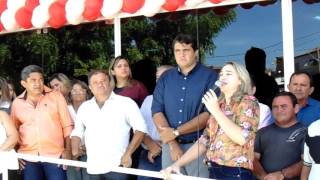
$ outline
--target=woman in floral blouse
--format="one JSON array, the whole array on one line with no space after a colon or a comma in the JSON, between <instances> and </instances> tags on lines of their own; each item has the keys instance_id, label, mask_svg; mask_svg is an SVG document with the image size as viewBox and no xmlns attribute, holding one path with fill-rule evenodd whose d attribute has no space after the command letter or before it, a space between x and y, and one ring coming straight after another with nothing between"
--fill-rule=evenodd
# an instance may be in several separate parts
<instances>
[{"instance_id":1,"label":"woman in floral blouse","mask_svg":"<svg viewBox=\"0 0 320 180\"><path fill-rule=\"evenodd\" d=\"M251 81L247 70L241 65L234 62L230 62L225 64L220 73L219 81L221 82L221 93L219 99L213 90L209 90L204 96L202 100L211 115L206 128L203 134L200 138L181 158L172 165L164 170L166 174L174 172L180 174L179 168L190 162L201 154L206 153L206 160L210 173L210 178L221 179L235 179L250 180L254 178L252 173L254 154L254 140L259 122L259 107L257 99L250 95Z\"/></svg>"}]
</instances>

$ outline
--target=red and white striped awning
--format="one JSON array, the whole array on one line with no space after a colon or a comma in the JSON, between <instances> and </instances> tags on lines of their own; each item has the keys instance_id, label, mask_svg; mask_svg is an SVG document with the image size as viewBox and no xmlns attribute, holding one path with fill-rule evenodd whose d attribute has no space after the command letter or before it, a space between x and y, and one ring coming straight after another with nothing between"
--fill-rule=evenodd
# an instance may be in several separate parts
<instances>
[{"instance_id":1,"label":"red and white striped awning","mask_svg":"<svg viewBox=\"0 0 320 180\"><path fill-rule=\"evenodd\" d=\"M143 15L149 17L161 12L173 11L200 8L237 4L244 3L240 5L247 9L253 6L255 1L264 6L275 2L277 0L271 0L267 1L263 0L0 0L0 33L14 32L16 31L32 29L37 29L47 27L59 28L67 24L77 25L83 22L112 19L118 17L122 18L126 17ZM303 0L308 3L312 3L320 0Z\"/></svg>"},{"instance_id":2,"label":"red and white striped awning","mask_svg":"<svg viewBox=\"0 0 320 180\"><path fill-rule=\"evenodd\" d=\"M112 19L118 17L122 18L127 17L144 15L149 17L162 12L168 12L191 9L239 4L247 10L257 4L264 6L275 2L278 0L0 0L0 33L12 32L31 29L37 29L47 27L59 28L67 24L77 25L83 22ZM319 2L320 0L303 0L307 3Z\"/></svg>"}]
</instances>

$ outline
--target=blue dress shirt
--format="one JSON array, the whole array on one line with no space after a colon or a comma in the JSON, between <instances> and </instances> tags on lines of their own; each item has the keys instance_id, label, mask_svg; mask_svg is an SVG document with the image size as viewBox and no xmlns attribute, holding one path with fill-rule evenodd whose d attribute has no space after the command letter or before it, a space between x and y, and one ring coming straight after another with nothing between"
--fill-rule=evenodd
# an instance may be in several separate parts
<instances>
[{"instance_id":1,"label":"blue dress shirt","mask_svg":"<svg viewBox=\"0 0 320 180\"><path fill-rule=\"evenodd\" d=\"M313 122L319 119L320 119L320 102L316 100L309 97L306 105L300 109L297 115L297 119L304 125L307 127Z\"/></svg>"},{"instance_id":2,"label":"blue dress shirt","mask_svg":"<svg viewBox=\"0 0 320 180\"><path fill-rule=\"evenodd\" d=\"M186 75L180 72L179 67L166 71L160 78L157 83L153 95L154 97L152 105L152 114L162 112L166 117L170 127L175 128L189 121L198 115L197 111L201 103L201 100L205 92L206 92L215 85L214 84L217 79L217 75L215 71L206 67L199 63ZM186 142L189 142L197 139L197 131L189 134L179 136L179 139Z\"/></svg>"}]
</instances>

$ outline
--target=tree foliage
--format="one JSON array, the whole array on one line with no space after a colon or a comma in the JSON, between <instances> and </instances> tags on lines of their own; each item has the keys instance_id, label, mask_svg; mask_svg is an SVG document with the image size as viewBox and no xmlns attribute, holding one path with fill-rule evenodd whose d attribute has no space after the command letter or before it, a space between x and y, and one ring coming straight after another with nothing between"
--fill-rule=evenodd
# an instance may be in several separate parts
<instances>
[{"instance_id":1,"label":"tree foliage","mask_svg":"<svg viewBox=\"0 0 320 180\"><path fill-rule=\"evenodd\" d=\"M27 65L32 64L37 64L43 67L47 76L55 72L62 72L70 76L77 76L86 75L91 68L107 68L114 54L113 25L108 25L104 22L96 22L75 26L67 26L58 30L50 29L37 30L1 35L0 40L0 75L5 76L9 76L18 81L21 69ZM138 17L123 19L121 28L122 54L128 57L132 63L145 59L149 59L159 64L173 64L174 62L171 45L172 39L180 32L189 33L198 38L200 45L202 54L201 59L205 60L204 52L210 50L212 51L216 46L212 40L224 28L234 21L236 16L234 11L231 11L227 14L223 16L217 16L209 9L205 9L201 11L196 10L159 14L151 18ZM196 16L204 12L208 13Z\"/></svg>"}]
</instances>

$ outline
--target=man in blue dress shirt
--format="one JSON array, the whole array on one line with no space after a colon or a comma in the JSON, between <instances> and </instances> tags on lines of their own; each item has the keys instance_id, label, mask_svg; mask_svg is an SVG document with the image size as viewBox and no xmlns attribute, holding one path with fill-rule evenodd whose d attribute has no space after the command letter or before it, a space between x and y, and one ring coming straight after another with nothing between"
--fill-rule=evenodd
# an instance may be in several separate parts
<instances>
[{"instance_id":1,"label":"man in blue dress shirt","mask_svg":"<svg viewBox=\"0 0 320 180\"><path fill-rule=\"evenodd\" d=\"M184 152L194 143L201 134L209 117L209 113L202 110L198 113L199 106L201 106L201 99L205 92L214 86L214 84L217 79L217 75L213 70L206 67L197 61L197 46L193 38L189 35L184 34L180 34L173 40L173 49L176 62L178 66L165 72L158 81L153 96L154 96L152 108L153 119L158 130L163 144L162 149L162 168L165 168L181 157ZM193 176L208 177L208 170L203 161L203 155L199 161L200 163L196 160L183 168L181 172L187 175Z\"/></svg>"},{"instance_id":2,"label":"man in blue dress shirt","mask_svg":"<svg viewBox=\"0 0 320 180\"><path fill-rule=\"evenodd\" d=\"M309 97L312 93L314 89L313 85L313 81L311 76L309 73L305 72L296 72L291 75L290 80L288 87L289 91L293 93L297 98L300 109L297 115L297 118L301 123L307 127L313 122L318 119L320 119L320 102L316 100Z\"/></svg>"}]
</instances>

